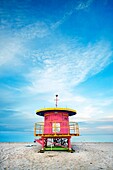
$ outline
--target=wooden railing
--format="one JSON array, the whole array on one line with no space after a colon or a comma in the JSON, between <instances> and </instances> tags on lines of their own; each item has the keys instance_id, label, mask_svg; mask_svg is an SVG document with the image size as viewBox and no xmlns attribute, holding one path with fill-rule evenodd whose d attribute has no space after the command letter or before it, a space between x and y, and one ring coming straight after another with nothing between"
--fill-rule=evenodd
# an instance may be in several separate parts
<instances>
[{"instance_id":1,"label":"wooden railing","mask_svg":"<svg viewBox=\"0 0 113 170\"><path fill-rule=\"evenodd\" d=\"M35 122L34 131L34 136L45 136L50 135L55 136L55 135L59 136L57 135L62 136L60 135L65 136L65 135L72 136L79 136L79 128L78 123L74 122L69 122L69 125L67 126L62 126L61 128L64 129L68 129L68 132L66 133L62 133L60 132L60 127L57 125L59 124L54 122L54 126L49 127L51 126L45 126L44 128L44 122L37 122L36 124ZM50 134L45 134L44 131L48 128L52 128L52 133ZM53 123L52 121L51 123Z\"/></svg>"}]
</instances>

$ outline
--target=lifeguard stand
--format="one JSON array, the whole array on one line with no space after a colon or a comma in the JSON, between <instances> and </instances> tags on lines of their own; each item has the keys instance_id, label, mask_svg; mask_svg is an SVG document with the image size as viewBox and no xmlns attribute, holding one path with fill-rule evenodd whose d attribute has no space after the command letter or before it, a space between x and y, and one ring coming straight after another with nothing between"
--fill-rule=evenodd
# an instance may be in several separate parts
<instances>
[{"instance_id":1,"label":"lifeguard stand","mask_svg":"<svg viewBox=\"0 0 113 170\"><path fill-rule=\"evenodd\" d=\"M71 136L79 136L79 130L78 123L74 122L69 122L69 116L77 115L76 110L75 110L67 108L57 108L58 95L56 95L56 108L46 108L39 110L36 111L36 114L44 117L44 122L39 122L35 123L34 132L34 136L42 137L38 139L35 139L35 142L37 142L41 144L42 146L42 150L41 148L40 152L44 152L46 150L64 150L71 151L72 153L71 142Z\"/></svg>"}]
</instances>

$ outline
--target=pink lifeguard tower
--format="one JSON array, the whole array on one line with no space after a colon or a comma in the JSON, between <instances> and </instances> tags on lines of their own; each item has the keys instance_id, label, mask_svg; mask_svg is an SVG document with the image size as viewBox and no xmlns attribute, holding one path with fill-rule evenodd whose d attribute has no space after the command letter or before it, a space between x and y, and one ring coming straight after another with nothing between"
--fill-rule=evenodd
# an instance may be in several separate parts
<instances>
[{"instance_id":1,"label":"pink lifeguard tower","mask_svg":"<svg viewBox=\"0 0 113 170\"><path fill-rule=\"evenodd\" d=\"M73 152L72 148L71 147L71 137L74 136L79 136L79 130L78 123L74 122L69 122L69 116L72 116L77 114L76 110L71 109L67 108L59 108L57 107L58 95L56 95L56 107L54 108L46 108L39 110L36 111L36 114L44 117L44 122L39 122L35 123L34 132L34 136L39 137L39 136L42 138L36 139L35 138L35 142L41 143L42 147L40 151L40 152L44 152L46 150L66 150L72 152Z\"/></svg>"}]
</instances>

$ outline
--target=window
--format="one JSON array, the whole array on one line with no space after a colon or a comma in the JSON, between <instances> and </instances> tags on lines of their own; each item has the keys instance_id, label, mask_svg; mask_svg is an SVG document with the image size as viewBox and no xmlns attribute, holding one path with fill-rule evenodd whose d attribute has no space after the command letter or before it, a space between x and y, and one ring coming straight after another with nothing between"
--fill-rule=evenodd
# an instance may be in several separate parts
<instances>
[{"instance_id":1,"label":"window","mask_svg":"<svg viewBox=\"0 0 113 170\"><path fill-rule=\"evenodd\" d=\"M60 123L53 123L52 126L52 131L55 132L60 132Z\"/></svg>"}]
</instances>

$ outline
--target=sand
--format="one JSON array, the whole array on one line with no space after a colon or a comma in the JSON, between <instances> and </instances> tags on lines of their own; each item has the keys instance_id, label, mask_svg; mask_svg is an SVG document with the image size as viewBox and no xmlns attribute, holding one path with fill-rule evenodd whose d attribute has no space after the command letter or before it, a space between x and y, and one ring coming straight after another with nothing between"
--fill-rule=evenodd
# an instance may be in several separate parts
<instances>
[{"instance_id":1,"label":"sand","mask_svg":"<svg viewBox=\"0 0 113 170\"><path fill-rule=\"evenodd\" d=\"M76 151L74 153L70 153L65 151L46 151L43 153L38 153L39 149L40 149L40 145L32 143L0 143L0 170L103 170L101 169L108 170L113 170L113 143L75 143L74 142L73 147Z\"/></svg>"}]
</instances>

